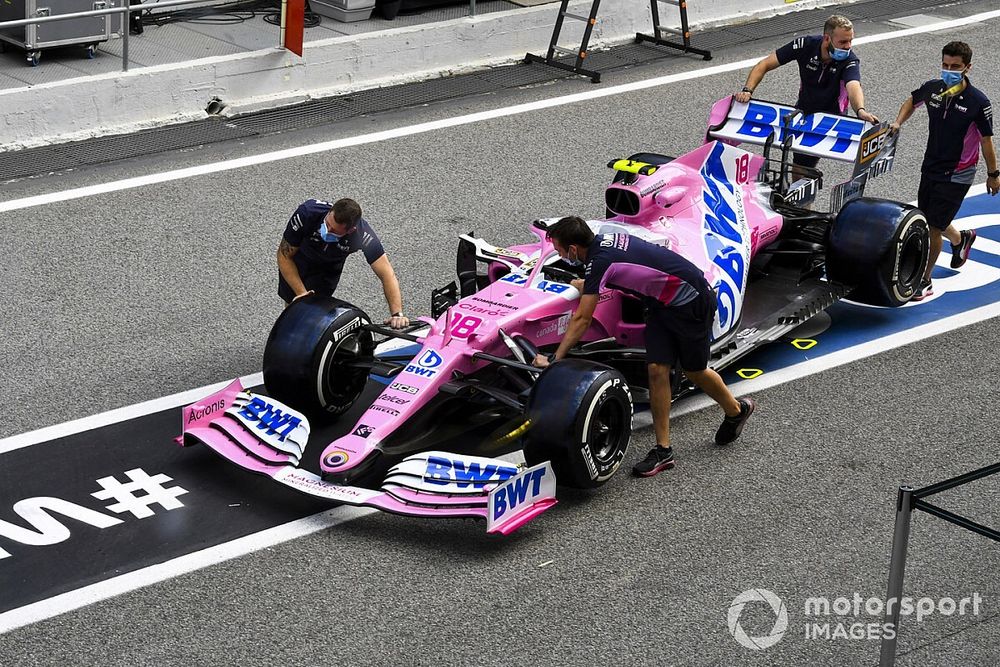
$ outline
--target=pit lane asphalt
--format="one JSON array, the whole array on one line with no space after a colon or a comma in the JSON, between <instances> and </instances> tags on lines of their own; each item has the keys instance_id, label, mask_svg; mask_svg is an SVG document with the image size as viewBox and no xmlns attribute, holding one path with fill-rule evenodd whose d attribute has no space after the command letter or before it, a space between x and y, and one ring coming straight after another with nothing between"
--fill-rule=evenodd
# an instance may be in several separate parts
<instances>
[{"instance_id":1,"label":"pit lane asphalt","mask_svg":"<svg viewBox=\"0 0 1000 667\"><path fill-rule=\"evenodd\" d=\"M562 504L506 541L486 538L477 523L420 521L375 515L5 634L0 643L1 664L284 664L643 663L847 664L876 662L877 642L804 640L801 602L812 596L884 596L895 489L902 479L919 486L995 461L993 380L999 365L994 321L987 322L755 394L761 408L738 445L719 451L708 444L719 415L711 409L680 418L672 425L680 456L677 470L643 482L620 475L597 494L562 494ZM606 160L642 149L678 154L697 144L710 103L731 91L745 74L740 72L397 140L140 189L0 214L6 236L1 283L10 304L0 329L6 380L0 391L6 414L0 435L8 435L258 370L265 335L279 307L273 293L273 247L287 214L305 197L350 194L358 198L392 254L411 311L423 312L429 290L452 279L454 236L469 229L502 242L528 238L524 224L538 216L601 213ZM900 664L994 663L997 656L997 551L992 542L917 514L907 571L908 594L962 597L977 591L986 598L980 618L904 619ZM5 185L6 199L351 134L585 89L590 83L574 81L355 121L351 124ZM911 88L934 75L942 42L964 38L978 51L972 78L996 100L1000 95L995 56L987 52L994 23L862 47L868 108L890 117ZM725 612L736 593L758 586L778 592L790 607L790 631L776 647L754 654L737 645L726 630ZM919 113L906 126L896 169L870 192L904 200L914 199L926 122ZM942 505L989 525L997 525L995 482L985 481L950 493ZM375 281L353 261L341 284L376 316L385 310ZM786 68L770 74L760 96L781 101L795 95L795 73ZM607 81L613 83L705 66L678 58ZM777 42L717 53L713 64L765 52ZM764 633L772 618L743 616L747 633ZM636 434L629 464L652 443L647 429Z\"/></svg>"}]
</instances>

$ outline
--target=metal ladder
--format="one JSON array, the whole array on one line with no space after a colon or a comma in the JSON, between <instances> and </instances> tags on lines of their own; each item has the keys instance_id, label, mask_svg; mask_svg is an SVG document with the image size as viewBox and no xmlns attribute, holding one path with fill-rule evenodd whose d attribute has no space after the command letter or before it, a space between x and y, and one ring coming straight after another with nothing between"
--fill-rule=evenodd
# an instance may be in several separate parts
<instances>
[{"instance_id":1,"label":"metal ladder","mask_svg":"<svg viewBox=\"0 0 1000 667\"><path fill-rule=\"evenodd\" d=\"M711 51L692 47L690 41L690 33L687 15L687 0L650 0L654 35L649 35L637 32L635 39L635 43L651 42L656 44L681 50L685 52L700 55L707 61L712 59ZM659 1L677 6L680 12L681 26L680 30L660 25L659 10L658 5ZM663 38L664 33L680 36L684 43L671 42Z\"/></svg>"},{"instance_id":2,"label":"metal ladder","mask_svg":"<svg viewBox=\"0 0 1000 667\"><path fill-rule=\"evenodd\" d=\"M524 63L537 62L578 74L590 77L594 83L600 83L601 73L596 71L583 68L584 61L588 54L588 44L595 24L600 0L593 0L589 16L574 14L567 11L569 0L562 0L547 53L544 57L531 53L525 54ZM687 11L687 0L650 0L654 35L637 33L635 39L636 44L645 41L699 55L705 60L711 60L712 56L710 51L691 47ZM584 21L586 24L580 48L576 51L559 46L558 41L565 18ZM658 1L678 6L682 23L680 30L660 25ZM576 56L575 64L571 65L556 60L557 54ZM664 39L663 34L679 35L683 40L683 44Z\"/></svg>"},{"instance_id":3,"label":"metal ladder","mask_svg":"<svg viewBox=\"0 0 1000 667\"><path fill-rule=\"evenodd\" d=\"M545 57L529 53L525 57L524 62L528 63L535 62L543 63L554 67L590 77L595 84L600 81L601 73L581 67L587 55L588 44L596 21L600 0L593 0L589 16L574 14L567 11L569 0L562 0L547 53ZM586 25L579 50L574 50L561 47L557 44L563 24L565 18L584 21ZM563 55L576 55L575 65L571 65L554 60L557 53Z\"/></svg>"}]
</instances>

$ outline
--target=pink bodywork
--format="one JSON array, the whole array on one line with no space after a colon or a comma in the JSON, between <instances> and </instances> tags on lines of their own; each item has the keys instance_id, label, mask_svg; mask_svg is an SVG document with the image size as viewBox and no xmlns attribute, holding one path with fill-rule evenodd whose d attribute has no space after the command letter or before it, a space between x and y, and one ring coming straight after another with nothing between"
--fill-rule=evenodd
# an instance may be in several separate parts
<instances>
[{"instance_id":1,"label":"pink bodywork","mask_svg":"<svg viewBox=\"0 0 1000 667\"><path fill-rule=\"evenodd\" d=\"M276 451L266 445L234 417L235 401L244 390L238 378L227 386L182 410L183 435L177 439L181 445L188 444L183 436L191 436L231 462L249 471L265 475L292 489L331 501L412 516L476 518L486 520L489 532L508 535L556 504L553 474L548 462L523 471L501 460L461 456L456 461L481 471L492 466L493 474L487 473L480 483L457 483L428 480L426 474L436 455L455 463L455 456L441 452L430 452L412 457L394 468L378 490L330 483L310 472L298 467L301 450L289 443L288 453ZM518 498L523 502L527 489L535 486L532 499L515 510L514 503ZM506 499L499 510L494 509L493 498L497 493ZM505 493L508 484L523 490L519 496L516 490ZM413 481L413 475L423 475L423 481ZM547 486L542 480L548 476Z\"/></svg>"},{"instance_id":2,"label":"pink bodywork","mask_svg":"<svg viewBox=\"0 0 1000 667\"><path fill-rule=\"evenodd\" d=\"M327 473L347 472L380 448L380 442L411 419L457 371L468 375L489 363L472 358L477 351L507 357L510 353L499 334L500 329L510 336L522 335L540 347L559 343L580 295L575 288L547 280L540 271L543 265L558 260L558 254L538 230L531 228L539 242L511 248L516 253L502 254L509 264L498 261L490 266L491 285L461 300L435 321L427 320L431 328L420 341L422 348L404 370L396 376L348 434L330 443L324 451L320 467ZM702 269L718 293L719 307L713 332L716 340L738 325L751 257L779 235L783 219L768 206L768 192L756 180L764 159L742 149L714 140L627 185L618 182L608 187L633 191L640 201L639 214L589 222L596 233L629 233L674 250ZM612 290L602 293L591 325L583 341L614 337L622 346L644 347L643 325L621 322L623 294ZM529 259L514 257L521 252Z\"/></svg>"}]
</instances>

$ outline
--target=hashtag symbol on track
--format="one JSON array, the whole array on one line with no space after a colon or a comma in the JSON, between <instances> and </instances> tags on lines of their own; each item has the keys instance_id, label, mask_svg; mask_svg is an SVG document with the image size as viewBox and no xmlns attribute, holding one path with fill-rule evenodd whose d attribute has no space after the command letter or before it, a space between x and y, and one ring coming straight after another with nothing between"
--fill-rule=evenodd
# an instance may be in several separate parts
<instances>
[{"instance_id":1,"label":"hashtag symbol on track","mask_svg":"<svg viewBox=\"0 0 1000 667\"><path fill-rule=\"evenodd\" d=\"M167 511L185 506L176 498L189 492L178 486L165 489L164 484L173 480L163 473L150 477L143 469L139 468L124 472L131 482L119 482L113 475L96 480L103 490L90 494L100 500L115 499L115 503L108 505L107 509L116 513L130 512L137 518L147 518L155 514L150 505L158 504Z\"/></svg>"}]
</instances>

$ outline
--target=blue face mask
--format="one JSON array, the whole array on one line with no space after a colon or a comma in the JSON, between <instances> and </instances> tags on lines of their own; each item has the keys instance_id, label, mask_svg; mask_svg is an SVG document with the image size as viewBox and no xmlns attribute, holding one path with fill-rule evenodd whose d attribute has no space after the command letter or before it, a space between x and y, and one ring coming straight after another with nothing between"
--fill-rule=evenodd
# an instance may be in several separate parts
<instances>
[{"instance_id":1,"label":"blue face mask","mask_svg":"<svg viewBox=\"0 0 1000 667\"><path fill-rule=\"evenodd\" d=\"M836 48L831 46L830 51L830 55L833 60L838 61L842 61L847 59L851 53L851 49L842 49Z\"/></svg>"},{"instance_id":2,"label":"blue face mask","mask_svg":"<svg viewBox=\"0 0 1000 667\"><path fill-rule=\"evenodd\" d=\"M947 70L942 70L941 77L945 84L949 87L955 86L962 81L964 72Z\"/></svg>"},{"instance_id":3,"label":"blue face mask","mask_svg":"<svg viewBox=\"0 0 1000 667\"><path fill-rule=\"evenodd\" d=\"M318 230L324 242L329 243L335 243L339 242L342 237L329 231L325 223L321 223L319 230Z\"/></svg>"}]
</instances>

